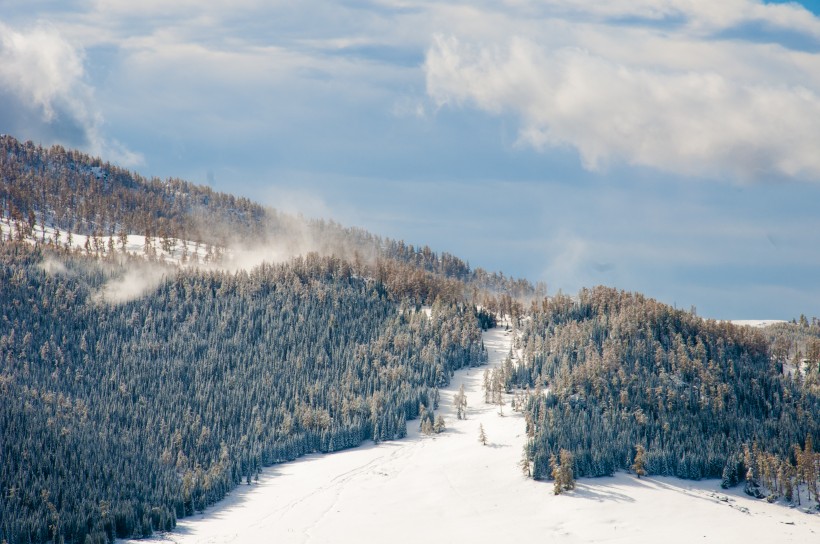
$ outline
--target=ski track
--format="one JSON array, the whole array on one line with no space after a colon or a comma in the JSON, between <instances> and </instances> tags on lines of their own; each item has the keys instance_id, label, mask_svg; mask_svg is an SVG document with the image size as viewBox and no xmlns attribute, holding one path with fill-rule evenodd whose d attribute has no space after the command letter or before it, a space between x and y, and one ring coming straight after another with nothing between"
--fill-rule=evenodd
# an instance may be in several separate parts
<instances>
[{"instance_id":1,"label":"ski track","mask_svg":"<svg viewBox=\"0 0 820 544\"><path fill-rule=\"evenodd\" d=\"M372 444L331 454L315 454L265 469L258 483L239 486L223 501L203 513L179 521L176 531L149 540L177 544L212 544L274 542L309 544L328 543L401 543L467 541L492 543L523 538L553 539L559 542L710 542L774 541L779 543L820 541L820 517L745 497L740 489L721 490L716 480L693 482L669 478L637 478L626 474L579 481L575 491L554 497L551 482L536 482L523 476L518 464L525 439L523 416L511 410L509 394L503 416L483 401L482 378L486 366L456 371L449 388L441 391L439 414L445 417L447 428L443 434L429 437L419 434L417 421L409 421L407 439ZM499 366L510 351L513 333L499 328L483 333L491 367ZM453 396L462 383L468 396L467 419L457 420L452 405ZM479 424L483 424L489 440L486 448L477 441Z\"/></svg>"}]
</instances>

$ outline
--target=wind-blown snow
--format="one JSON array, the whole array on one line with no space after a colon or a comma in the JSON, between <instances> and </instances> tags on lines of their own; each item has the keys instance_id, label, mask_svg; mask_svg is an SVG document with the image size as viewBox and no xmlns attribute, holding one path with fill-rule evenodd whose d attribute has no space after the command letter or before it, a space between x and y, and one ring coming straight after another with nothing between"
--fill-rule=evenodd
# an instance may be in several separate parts
<instances>
[{"instance_id":1,"label":"wind-blown snow","mask_svg":"<svg viewBox=\"0 0 820 544\"><path fill-rule=\"evenodd\" d=\"M550 482L537 482L523 476L518 464L525 439L523 418L507 405L501 417L496 406L484 404L481 388L483 368L457 371L448 389L443 391L440 412L447 419L447 431L431 438L419 434L417 421L408 423L408 438L325 455L313 455L266 469L257 484L239 486L227 499L200 515L181 520L175 532L153 540L186 544L211 544L260 542L325 543L513 542L536 538L540 541L649 543L664 542L814 542L820 534L820 516L748 498L738 489L722 491L716 480L693 482L667 478L637 478L626 474L580 481L575 491L554 497ZM491 365L499 365L509 352L512 334L499 328L484 334ZM452 405L453 394L462 383L468 396L468 420L457 421ZM483 424L490 443L484 447L477 441L479 424Z\"/></svg>"}]
</instances>

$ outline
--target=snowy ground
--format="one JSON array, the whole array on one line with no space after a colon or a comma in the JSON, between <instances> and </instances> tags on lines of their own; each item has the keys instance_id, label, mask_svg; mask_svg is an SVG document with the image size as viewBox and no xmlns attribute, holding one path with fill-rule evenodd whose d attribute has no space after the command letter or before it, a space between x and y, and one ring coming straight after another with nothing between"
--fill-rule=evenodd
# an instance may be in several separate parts
<instances>
[{"instance_id":1,"label":"snowy ground","mask_svg":"<svg viewBox=\"0 0 820 544\"><path fill-rule=\"evenodd\" d=\"M518 466L524 441L523 418L506 407L502 418L496 406L484 405L481 388L483 368L459 371L442 395L441 411L449 425L445 433L431 438L418 434L416 421L409 424L408 438L326 455L314 455L266 469L257 484L239 486L225 501L201 514L180 521L176 531L154 541L205 544L270 542L327 543L511 542L535 538L539 541L653 543L662 542L820 542L820 516L748 498L739 490L721 491L717 481L688 482L670 478L637 478L623 473L611 478L581 480L576 490L560 496L552 496L552 484L525 479ZM497 328L484 334L491 365L498 365L509 352L511 334ZM458 421L451 407L453 394L463 382L468 396L468 420ZM484 447L477 441L479 424L483 424L490 443Z\"/></svg>"},{"instance_id":2,"label":"snowy ground","mask_svg":"<svg viewBox=\"0 0 820 544\"><path fill-rule=\"evenodd\" d=\"M155 237L150 240L150 244L146 248L146 237L141 235L130 234L125 237L124 248L118 235L110 236L102 236L99 240L99 254L105 256L110 252L109 239L113 245L113 253L117 255L126 252L131 255L147 257L151 254L156 260L172 264L190 264L207 262L211 258L208 253L208 247L204 244L173 238L169 239L170 244L167 250L162 248L161 240ZM44 227L38 224L31 233L24 233L24 239L31 244L38 242L48 244L57 244L64 248L90 252L92 254L98 253L92 237L70 232L70 241L68 231L59 231L53 227L49 226ZM8 218L0 217L0 235L5 239L11 231L17 238L17 229L13 221ZM85 248L88 241L88 249Z\"/></svg>"},{"instance_id":3,"label":"snowy ground","mask_svg":"<svg viewBox=\"0 0 820 544\"><path fill-rule=\"evenodd\" d=\"M775 324L780 323L784 323L787 321L774 319L768 320L730 320L731 323L740 326L750 326L756 328L763 328Z\"/></svg>"}]
</instances>

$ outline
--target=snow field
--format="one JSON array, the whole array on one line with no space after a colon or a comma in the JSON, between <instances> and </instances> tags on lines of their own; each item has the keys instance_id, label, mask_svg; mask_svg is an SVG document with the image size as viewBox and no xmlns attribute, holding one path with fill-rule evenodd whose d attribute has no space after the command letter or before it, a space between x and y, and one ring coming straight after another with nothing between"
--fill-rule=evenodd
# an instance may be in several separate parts
<instances>
[{"instance_id":1,"label":"snow field","mask_svg":"<svg viewBox=\"0 0 820 544\"><path fill-rule=\"evenodd\" d=\"M779 323L787 323L783 320L771 319L768 320L729 320L732 324L740 326L749 326L755 328L764 328L771 325Z\"/></svg>"},{"instance_id":2,"label":"snow field","mask_svg":"<svg viewBox=\"0 0 820 544\"><path fill-rule=\"evenodd\" d=\"M208 253L206 245L190 241L185 241L174 238L170 239L173 245L169 252L162 249L159 237L153 237L151 245L154 256L158 261L173 264L182 264L184 251L183 244L187 244L187 254L185 259L189 264L205 262ZM50 226L43 227L38 224L34 229L33 234L24 238L27 242L33 244L37 242L49 244L54 244L58 230ZM126 238L125 252L135 256L146 257L145 248L145 236L130 234ZM91 238L91 251L94 253L93 238L81 234L71 233L71 241L70 248L85 251L85 244ZM13 232L16 239L17 234L15 225L11 219L0 217L0 233L4 238L8 237L9 232ZM57 241L61 247L68 247L68 231L60 231ZM120 255L123 249L118 235L113 235L114 255ZM103 247L101 253L107 255L109 251L108 244L110 237L106 235L101 238ZM223 251L221 248L214 248Z\"/></svg>"}]
</instances>

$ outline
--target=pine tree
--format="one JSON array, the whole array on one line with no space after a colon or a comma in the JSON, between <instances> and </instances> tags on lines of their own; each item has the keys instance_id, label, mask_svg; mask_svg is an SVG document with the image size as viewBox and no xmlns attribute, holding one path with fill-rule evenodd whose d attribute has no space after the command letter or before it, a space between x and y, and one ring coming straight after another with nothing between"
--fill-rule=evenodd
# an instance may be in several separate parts
<instances>
[{"instance_id":1,"label":"pine tree","mask_svg":"<svg viewBox=\"0 0 820 544\"><path fill-rule=\"evenodd\" d=\"M433 424L431 423L429 418L425 418L423 421L421 428L421 432L426 435L430 435L433 433L434 427L433 429Z\"/></svg>"},{"instance_id":2,"label":"pine tree","mask_svg":"<svg viewBox=\"0 0 820 544\"><path fill-rule=\"evenodd\" d=\"M457 419L466 419L466 412L467 400L465 392L463 382L460 386L459 390L454 397L454 404L456 408L457 412Z\"/></svg>"},{"instance_id":3,"label":"pine tree","mask_svg":"<svg viewBox=\"0 0 820 544\"><path fill-rule=\"evenodd\" d=\"M575 482L573 466L574 461L572 453L566 449L562 449L559 454L561 470L561 482L564 489L570 490L575 488Z\"/></svg>"},{"instance_id":4,"label":"pine tree","mask_svg":"<svg viewBox=\"0 0 820 544\"><path fill-rule=\"evenodd\" d=\"M427 410L425 405L421 404L420 403L419 408L419 430L423 432L424 424L427 419Z\"/></svg>"},{"instance_id":5,"label":"pine tree","mask_svg":"<svg viewBox=\"0 0 820 544\"><path fill-rule=\"evenodd\" d=\"M479 429L479 434L478 441L482 443L482 445L486 445L487 443L487 437L484 429L483 424L480 424Z\"/></svg>"},{"instance_id":6,"label":"pine tree","mask_svg":"<svg viewBox=\"0 0 820 544\"><path fill-rule=\"evenodd\" d=\"M781 471L782 473L781 480L783 483L784 496L787 501L791 503L794 499L793 487L791 473L791 468L789 464L784 461L781 465Z\"/></svg>"},{"instance_id":7,"label":"pine tree","mask_svg":"<svg viewBox=\"0 0 820 544\"><path fill-rule=\"evenodd\" d=\"M734 457L730 457L725 464L722 472L721 487L724 489L728 489L738 484L738 464Z\"/></svg>"},{"instance_id":8,"label":"pine tree","mask_svg":"<svg viewBox=\"0 0 820 544\"><path fill-rule=\"evenodd\" d=\"M433 432L437 434L442 432L446 429L445 420L440 414L436 416L435 421L433 428Z\"/></svg>"},{"instance_id":9,"label":"pine tree","mask_svg":"<svg viewBox=\"0 0 820 544\"><path fill-rule=\"evenodd\" d=\"M645 450L642 445L638 444L636 447L636 452L633 464L631 468L640 480L640 477L646 475L645 465L646 463L645 454Z\"/></svg>"},{"instance_id":10,"label":"pine tree","mask_svg":"<svg viewBox=\"0 0 820 544\"><path fill-rule=\"evenodd\" d=\"M818 497L817 481L818 477L816 463L816 456L813 447L813 441L811 435L807 435L802 452L799 447L795 447L798 466L797 469L800 477L806 484L808 499L811 500L813 495L816 501Z\"/></svg>"},{"instance_id":11,"label":"pine tree","mask_svg":"<svg viewBox=\"0 0 820 544\"><path fill-rule=\"evenodd\" d=\"M518 465L521 467L523 474L527 477L532 477L531 466L531 462L529 450L529 444L525 444L522 450L522 455Z\"/></svg>"},{"instance_id":12,"label":"pine tree","mask_svg":"<svg viewBox=\"0 0 820 544\"><path fill-rule=\"evenodd\" d=\"M551 476L553 480L553 493L557 495L561 494L563 490L562 484L563 478L561 468L558 461L557 457L553 453L549 460L549 464Z\"/></svg>"}]
</instances>

